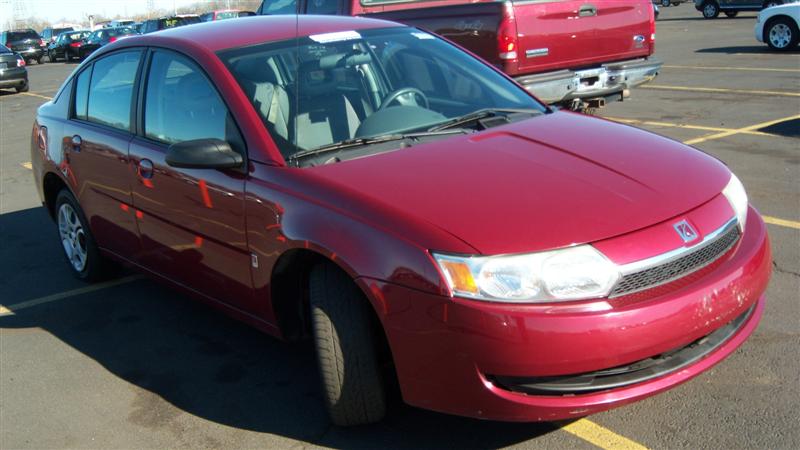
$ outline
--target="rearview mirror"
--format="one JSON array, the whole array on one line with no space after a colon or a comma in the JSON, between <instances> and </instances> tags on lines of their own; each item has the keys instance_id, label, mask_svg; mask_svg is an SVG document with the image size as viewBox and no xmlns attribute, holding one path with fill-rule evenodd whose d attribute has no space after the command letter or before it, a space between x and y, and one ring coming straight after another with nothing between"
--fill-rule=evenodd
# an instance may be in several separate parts
<instances>
[{"instance_id":1,"label":"rearview mirror","mask_svg":"<svg viewBox=\"0 0 800 450\"><path fill-rule=\"evenodd\" d=\"M209 138L186 141L173 144L169 147L166 156L166 163L170 166L180 168L216 169L235 168L241 167L243 163L242 155L234 151L227 142L222 140Z\"/></svg>"}]
</instances>

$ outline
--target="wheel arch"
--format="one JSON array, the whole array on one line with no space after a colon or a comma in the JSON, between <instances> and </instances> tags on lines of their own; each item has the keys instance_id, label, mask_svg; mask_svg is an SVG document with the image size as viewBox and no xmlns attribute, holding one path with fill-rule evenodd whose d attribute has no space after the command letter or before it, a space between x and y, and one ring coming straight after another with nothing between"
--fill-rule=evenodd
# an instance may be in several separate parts
<instances>
[{"instance_id":1,"label":"wheel arch","mask_svg":"<svg viewBox=\"0 0 800 450\"><path fill-rule=\"evenodd\" d=\"M764 24L762 31L762 38L764 43L768 43L770 27L777 21L783 19L787 20L791 23L794 23L796 27L800 28L800 24L799 24L790 16L786 14L776 14L767 19Z\"/></svg>"},{"instance_id":2,"label":"wheel arch","mask_svg":"<svg viewBox=\"0 0 800 450\"><path fill-rule=\"evenodd\" d=\"M72 192L67 183L58 175L52 172L48 172L43 176L42 183L42 189L45 205L52 219L55 217L55 205L58 194L62 189L66 189Z\"/></svg>"}]
</instances>

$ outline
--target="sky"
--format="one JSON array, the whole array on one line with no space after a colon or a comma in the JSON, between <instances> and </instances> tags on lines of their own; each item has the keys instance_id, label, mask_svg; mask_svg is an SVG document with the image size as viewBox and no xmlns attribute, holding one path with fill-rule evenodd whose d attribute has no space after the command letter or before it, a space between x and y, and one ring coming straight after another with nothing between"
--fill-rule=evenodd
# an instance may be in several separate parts
<instances>
[{"instance_id":1,"label":"sky","mask_svg":"<svg viewBox=\"0 0 800 450\"><path fill-rule=\"evenodd\" d=\"M84 21L89 14L112 16L119 14L124 16L147 12L148 0L0 0L0 24L6 23L12 16L14 9L13 3L21 3L25 11L25 16L32 16L54 22L61 21L62 17L68 21ZM197 0L152 0L154 8L169 10L199 1Z\"/></svg>"}]
</instances>

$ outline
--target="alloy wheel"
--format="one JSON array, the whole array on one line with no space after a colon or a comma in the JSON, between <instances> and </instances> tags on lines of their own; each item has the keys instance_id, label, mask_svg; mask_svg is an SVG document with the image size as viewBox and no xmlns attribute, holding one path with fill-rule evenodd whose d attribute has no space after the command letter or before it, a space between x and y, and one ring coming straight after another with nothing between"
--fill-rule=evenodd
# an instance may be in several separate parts
<instances>
[{"instance_id":1,"label":"alloy wheel","mask_svg":"<svg viewBox=\"0 0 800 450\"><path fill-rule=\"evenodd\" d=\"M58 215L58 226L63 248L70 263L77 272L82 272L86 266L88 255L86 237L83 226L76 212L71 205L65 203L59 208Z\"/></svg>"},{"instance_id":2,"label":"alloy wheel","mask_svg":"<svg viewBox=\"0 0 800 450\"><path fill-rule=\"evenodd\" d=\"M771 27L769 33L769 39L771 44L776 48L782 49L787 47L792 40L792 31L786 24L782 23L778 23Z\"/></svg>"},{"instance_id":3,"label":"alloy wheel","mask_svg":"<svg viewBox=\"0 0 800 450\"><path fill-rule=\"evenodd\" d=\"M712 3L707 3L704 8L704 16L708 18L712 18L716 16L718 14L717 10L717 6Z\"/></svg>"}]
</instances>

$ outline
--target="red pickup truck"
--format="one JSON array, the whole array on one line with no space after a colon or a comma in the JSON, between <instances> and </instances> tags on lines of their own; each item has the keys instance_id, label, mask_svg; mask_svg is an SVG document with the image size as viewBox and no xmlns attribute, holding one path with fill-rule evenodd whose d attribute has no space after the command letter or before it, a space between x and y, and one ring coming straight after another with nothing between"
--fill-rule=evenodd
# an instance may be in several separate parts
<instances>
[{"instance_id":1,"label":"red pickup truck","mask_svg":"<svg viewBox=\"0 0 800 450\"><path fill-rule=\"evenodd\" d=\"M652 57L655 46L655 21L651 0L353 0L264 0L258 11L262 15L289 14L322 14L364 16L392 20L432 31L453 41L501 69L544 101L576 109L601 106L608 101L620 100L628 96L630 88L650 81L657 75L662 63Z\"/></svg>"}]
</instances>

